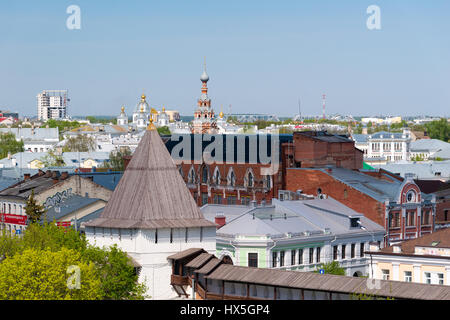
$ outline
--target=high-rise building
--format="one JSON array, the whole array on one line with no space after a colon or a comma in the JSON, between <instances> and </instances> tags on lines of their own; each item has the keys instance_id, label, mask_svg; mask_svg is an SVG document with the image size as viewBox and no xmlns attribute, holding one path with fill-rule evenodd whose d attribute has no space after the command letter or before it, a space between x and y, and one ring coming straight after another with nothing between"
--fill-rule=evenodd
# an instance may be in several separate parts
<instances>
[{"instance_id":1,"label":"high-rise building","mask_svg":"<svg viewBox=\"0 0 450 320\"><path fill-rule=\"evenodd\" d=\"M69 99L68 98L68 90L45 90L37 95L37 114L38 120L58 119L62 119L67 117L67 108Z\"/></svg>"}]
</instances>

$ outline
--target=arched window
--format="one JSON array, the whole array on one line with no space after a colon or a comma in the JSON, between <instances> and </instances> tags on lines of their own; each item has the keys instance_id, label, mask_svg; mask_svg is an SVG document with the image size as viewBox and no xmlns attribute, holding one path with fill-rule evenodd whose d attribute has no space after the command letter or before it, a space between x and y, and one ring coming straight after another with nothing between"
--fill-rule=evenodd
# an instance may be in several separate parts
<instances>
[{"instance_id":1,"label":"arched window","mask_svg":"<svg viewBox=\"0 0 450 320\"><path fill-rule=\"evenodd\" d=\"M269 175L267 175L265 181L265 187L269 189L271 189L272 184L271 181L271 176Z\"/></svg>"},{"instance_id":2,"label":"arched window","mask_svg":"<svg viewBox=\"0 0 450 320\"><path fill-rule=\"evenodd\" d=\"M233 186L235 186L236 180L235 174L233 169L231 168L230 167L229 173L227 179L228 185Z\"/></svg>"},{"instance_id":3,"label":"arched window","mask_svg":"<svg viewBox=\"0 0 450 320\"><path fill-rule=\"evenodd\" d=\"M214 172L213 179L214 184L219 185L220 185L220 173L218 167L216 167Z\"/></svg>"},{"instance_id":4,"label":"arched window","mask_svg":"<svg viewBox=\"0 0 450 320\"><path fill-rule=\"evenodd\" d=\"M193 167L191 167L189 171L188 178L188 183L195 183L195 172Z\"/></svg>"},{"instance_id":5,"label":"arched window","mask_svg":"<svg viewBox=\"0 0 450 320\"><path fill-rule=\"evenodd\" d=\"M207 183L208 181L208 170L207 166L203 166L202 169L202 183Z\"/></svg>"},{"instance_id":6,"label":"arched window","mask_svg":"<svg viewBox=\"0 0 450 320\"><path fill-rule=\"evenodd\" d=\"M416 197L416 193L415 192L411 190L411 191L408 192L406 196L407 203L408 202L414 202Z\"/></svg>"},{"instance_id":7,"label":"arched window","mask_svg":"<svg viewBox=\"0 0 450 320\"><path fill-rule=\"evenodd\" d=\"M249 170L247 177L247 186L249 187L253 187L254 185L254 177L252 172L250 171Z\"/></svg>"}]
</instances>

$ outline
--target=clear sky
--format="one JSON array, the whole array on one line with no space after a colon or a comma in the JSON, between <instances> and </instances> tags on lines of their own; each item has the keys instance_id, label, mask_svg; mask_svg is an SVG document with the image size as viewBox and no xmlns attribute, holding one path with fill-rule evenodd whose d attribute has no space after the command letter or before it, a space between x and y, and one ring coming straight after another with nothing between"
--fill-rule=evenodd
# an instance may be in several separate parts
<instances>
[{"instance_id":1,"label":"clear sky","mask_svg":"<svg viewBox=\"0 0 450 320\"><path fill-rule=\"evenodd\" d=\"M182 115L192 115L200 92L204 56L210 80L208 84L213 107L218 114L222 105L227 114L231 103L233 113L264 113L292 116L298 112L298 99L301 98L302 114L321 114L323 92L327 95L327 112L357 115L415 115L420 114L449 115L450 89L450 0L419 1L414 0L339 0L278 1L229 0L225 1L169 0L160 1L66 0L1 0L0 5L0 107L18 111L22 115L36 115L36 94L45 89L69 89L71 115L114 115L119 113L122 104L130 115L144 90L152 107L179 110ZM81 8L81 30L70 30L66 28L67 7L74 4ZM368 30L366 8L373 3L381 8L381 30Z\"/></svg>"}]
</instances>

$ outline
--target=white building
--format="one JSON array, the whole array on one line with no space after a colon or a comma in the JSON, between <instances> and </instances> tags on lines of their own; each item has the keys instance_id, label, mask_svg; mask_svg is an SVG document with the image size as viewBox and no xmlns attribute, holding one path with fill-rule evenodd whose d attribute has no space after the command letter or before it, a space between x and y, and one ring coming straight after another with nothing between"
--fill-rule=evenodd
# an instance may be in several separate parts
<instances>
[{"instance_id":1,"label":"white building","mask_svg":"<svg viewBox=\"0 0 450 320\"><path fill-rule=\"evenodd\" d=\"M371 258L371 268L369 274L370 278L378 279L410 282L440 285L450 285L450 228L447 228L428 234L416 239L406 241L380 250L373 248L367 253Z\"/></svg>"},{"instance_id":2,"label":"white building","mask_svg":"<svg viewBox=\"0 0 450 320\"><path fill-rule=\"evenodd\" d=\"M208 220L216 222L220 227L217 231L217 257L231 260L234 265L308 272L315 271L323 263L338 261L348 276L365 276L368 272L368 261L364 253L369 247L369 243L375 241L382 243L385 235L385 228L366 218L363 214L359 213L331 198L323 199L289 200L291 195L298 195L288 191L280 191L279 199L273 199L270 205L253 206L207 204L200 209Z\"/></svg>"},{"instance_id":3,"label":"white building","mask_svg":"<svg viewBox=\"0 0 450 320\"><path fill-rule=\"evenodd\" d=\"M362 140L362 135L358 135L358 148L362 150L367 150L365 157L370 161L371 158L379 159L383 158L387 160L387 162L392 162L409 159L411 136L409 129L404 129L402 133L384 132L376 132L376 133L367 135L366 141Z\"/></svg>"},{"instance_id":4,"label":"white building","mask_svg":"<svg viewBox=\"0 0 450 320\"><path fill-rule=\"evenodd\" d=\"M68 91L66 90L45 90L37 95L37 114L38 120L46 121L49 119L62 119L67 117L67 108L69 99L67 95Z\"/></svg>"},{"instance_id":5,"label":"white building","mask_svg":"<svg viewBox=\"0 0 450 320\"><path fill-rule=\"evenodd\" d=\"M0 128L0 133L11 133L15 135L17 141L23 140L24 145L24 150L32 152L46 152L54 147L59 141L59 132L58 128L20 128Z\"/></svg>"},{"instance_id":6,"label":"white building","mask_svg":"<svg viewBox=\"0 0 450 320\"><path fill-rule=\"evenodd\" d=\"M191 248L202 248L211 253L215 253L215 245L216 225L205 219L196 204L159 135L154 125L150 124L105 209L98 218L84 224L86 235L89 242L98 246L108 246L116 244L133 258L139 266L139 281L145 283L148 289L147 294L153 299L169 299L179 297L171 285L172 267L167 257L180 251Z\"/></svg>"}]
</instances>

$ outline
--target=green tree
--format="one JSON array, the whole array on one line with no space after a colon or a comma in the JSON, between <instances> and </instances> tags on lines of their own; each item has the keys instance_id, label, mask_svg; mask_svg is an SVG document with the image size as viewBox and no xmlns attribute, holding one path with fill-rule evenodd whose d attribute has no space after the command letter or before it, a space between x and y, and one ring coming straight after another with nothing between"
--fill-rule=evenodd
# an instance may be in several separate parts
<instances>
[{"instance_id":1,"label":"green tree","mask_svg":"<svg viewBox=\"0 0 450 320\"><path fill-rule=\"evenodd\" d=\"M43 214L45 214L46 210L45 209L42 205L38 204L34 198L34 188L31 192L31 194L27 200L25 208L25 212L28 218L28 223L32 224L38 222L41 218Z\"/></svg>"},{"instance_id":2,"label":"green tree","mask_svg":"<svg viewBox=\"0 0 450 320\"><path fill-rule=\"evenodd\" d=\"M45 156L40 159L45 167L62 167L66 165L66 164L62 156L57 154L52 150L49 150Z\"/></svg>"},{"instance_id":3,"label":"green tree","mask_svg":"<svg viewBox=\"0 0 450 320\"><path fill-rule=\"evenodd\" d=\"M12 133L1 133L0 136L0 159L2 159L8 156L8 153L14 154L19 152L23 152L24 150L24 145L22 140L18 141L16 139L15 135Z\"/></svg>"},{"instance_id":4,"label":"green tree","mask_svg":"<svg viewBox=\"0 0 450 320\"><path fill-rule=\"evenodd\" d=\"M131 150L127 147L116 150L115 150L109 153L109 161L107 162L105 161L101 166L101 167L110 169L113 171L124 171L124 157L126 156L130 156L131 154Z\"/></svg>"},{"instance_id":5,"label":"green tree","mask_svg":"<svg viewBox=\"0 0 450 320\"><path fill-rule=\"evenodd\" d=\"M96 266L96 269L101 280L102 299L110 299L114 300L125 299L133 300L138 299L142 299L146 290L145 286L142 284L137 284L138 279L138 275L134 272L134 268L129 259L128 256L114 245L107 249L101 249L97 247L89 246L84 252L83 256L89 261L93 261Z\"/></svg>"},{"instance_id":6,"label":"green tree","mask_svg":"<svg viewBox=\"0 0 450 320\"><path fill-rule=\"evenodd\" d=\"M161 135L171 135L171 133L168 127L167 126L163 126L158 128L157 129L157 130L160 136Z\"/></svg>"},{"instance_id":7,"label":"green tree","mask_svg":"<svg viewBox=\"0 0 450 320\"><path fill-rule=\"evenodd\" d=\"M450 125L447 120L448 119L442 118L439 120L430 122L424 125L430 138L434 139L438 139L443 141L448 142L450 141Z\"/></svg>"},{"instance_id":8,"label":"green tree","mask_svg":"<svg viewBox=\"0 0 450 320\"><path fill-rule=\"evenodd\" d=\"M72 228L64 228L56 226L55 222L52 223L30 224L21 237L13 235L3 232L0 238L0 265L4 262L18 255L20 255L26 250L30 249L41 252L59 252L64 248L76 252L80 254L81 260L87 264L93 263L96 275L101 281L99 288L101 299L144 299L145 285L137 282L138 277L127 254L115 246L108 248L100 248L90 245L87 241L84 234L79 233ZM35 279L36 283L41 280Z\"/></svg>"},{"instance_id":9,"label":"green tree","mask_svg":"<svg viewBox=\"0 0 450 320\"><path fill-rule=\"evenodd\" d=\"M61 250L55 252L48 250L26 249L22 252L4 260L0 265L0 299L5 300L90 300L102 298L101 287L101 282L96 271L93 263L89 263L83 260L77 251L62 247ZM77 273L68 273L70 266L75 266L79 271L79 278L76 277ZM79 280L79 288L77 288L76 281ZM73 276L74 282L70 281Z\"/></svg>"},{"instance_id":10,"label":"green tree","mask_svg":"<svg viewBox=\"0 0 450 320\"><path fill-rule=\"evenodd\" d=\"M325 273L325 274L344 275L346 274L345 269L341 267L338 261L331 261L333 262L324 263L320 264L314 272L318 274L320 269L324 269Z\"/></svg>"},{"instance_id":11,"label":"green tree","mask_svg":"<svg viewBox=\"0 0 450 320\"><path fill-rule=\"evenodd\" d=\"M74 137L70 137L67 139L65 144L62 150L64 152L90 152L95 150L95 142L94 138L83 134L81 134Z\"/></svg>"}]
</instances>

